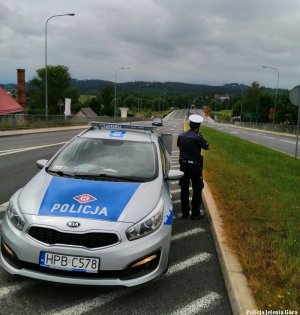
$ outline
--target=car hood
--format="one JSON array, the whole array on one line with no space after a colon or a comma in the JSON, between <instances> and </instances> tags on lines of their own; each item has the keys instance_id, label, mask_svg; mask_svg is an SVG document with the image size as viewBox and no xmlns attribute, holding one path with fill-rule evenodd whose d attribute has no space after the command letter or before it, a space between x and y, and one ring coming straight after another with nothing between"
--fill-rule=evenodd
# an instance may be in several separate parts
<instances>
[{"instance_id":1,"label":"car hood","mask_svg":"<svg viewBox=\"0 0 300 315\"><path fill-rule=\"evenodd\" d=\"M160 199L162 186L159 178L153 181L144 183L126 182L96 181L52 176L42 170L22 189L18 197L18 207L21 213L26 214L39 216L79 218L120 222L136 222L143 218L153 210Z\"/></svg>"}]
</instances>

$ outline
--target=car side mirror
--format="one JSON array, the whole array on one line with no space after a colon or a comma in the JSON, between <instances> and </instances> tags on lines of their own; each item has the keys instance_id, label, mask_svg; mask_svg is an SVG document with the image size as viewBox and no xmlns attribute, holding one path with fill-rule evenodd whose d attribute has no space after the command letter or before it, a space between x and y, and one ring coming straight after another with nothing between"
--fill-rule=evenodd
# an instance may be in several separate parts
<instances>
[{"instance_id":1,"label":"car side mirror","mask_svg":"<svg viewBox=\"0 0 300 315\"><path fill-rule=\"evenodd\" d=\"M43 169L47 163L49 161L45 159L40 159L42 160L38 160L37 159L36 164L39 169Z\"/></svg>"},{"instance_id":2,"label":"car side mirror","mask_svg":"<svg viewBox=\"0 0 300 315\"><path fill-rule=\"evenodd\" d=\"M173 169L170 169L169 171L166 179L169 180L178 180L182 177L184 173L182 171Z\"/></svg>"},{"instance_id":3,"label":"car side mirror","mask_svg":"<svg viewBox=\"0 0 300 315\"><path fill-rule=\"evenodd\" d=\"M169 154L171 157L172 153L173 136L172 134L163 133L162 135L161 133L161 139L164 146L166 150Z\"/></svg>"}]
</instances>

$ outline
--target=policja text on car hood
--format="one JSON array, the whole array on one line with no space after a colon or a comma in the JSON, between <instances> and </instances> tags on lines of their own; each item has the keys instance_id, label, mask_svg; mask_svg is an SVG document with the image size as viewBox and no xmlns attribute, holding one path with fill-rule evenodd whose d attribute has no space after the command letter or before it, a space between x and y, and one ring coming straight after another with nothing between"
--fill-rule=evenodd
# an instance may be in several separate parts
<instances>
[{"instance_id":1,"label":"policja text on car hood","mask_svg":"<svg viewBox=\"0 0 300 315\"><path fill-rule=\"evenodd\" d=\"M18 204L22 213L26 214L42 216L79 218L120 222L136 222L143 218L152 211L157 204L161 194L161 187L157 184L156 180L144 183L130 182L98 181L52 176L42 171L36 176L22 189L18 198Z\"/></svg>"}]
</instances>

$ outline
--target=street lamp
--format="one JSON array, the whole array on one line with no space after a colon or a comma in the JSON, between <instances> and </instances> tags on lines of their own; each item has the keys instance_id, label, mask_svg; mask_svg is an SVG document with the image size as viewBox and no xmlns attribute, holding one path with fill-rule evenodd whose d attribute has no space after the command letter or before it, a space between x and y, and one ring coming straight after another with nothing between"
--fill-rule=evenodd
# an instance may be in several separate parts
<instances>
[{"instance_id":1,"label":"street lamp","mask_svg":"<svg viewBox=\"0 0 300 315\"><path fill-rule=\"evenodd\" d=\"M276 71L277 71L277 86L276 90L275 103L274 107L273 120L273 126L274 124L275 116L276 112L277 98L278 91L279 79L279 69L276 69L278 68L263 65L262 67L265 68L272 69Z\"/></svg>"},{"instance_id":2,"label":"street lamp","mask_svg":"<svg viewBox=\"0 0 300 315\"><path fill-rule=\"evenodd\" d=\"M70 13L66 14L54 15L48 18L45 24L45 112L46 120L48 120L48 90L47 73L47 29L48 21L53 18L56 17L69 16L73 16L76 14L72 13Z\"/></svg>"},{"instance_id":3,"label":"street lamp","mask_svg":"<svg viewBox=\"0 0 300 315\"><path fill-rule=\"evenodd\" d=\"M117 75L118 71L123 70L130 70L130 68L128 67L120 67L122 68L118 68L115 72L115 84L114 95L115 93L114 98L114 117L118 116L115 114L117 114L116 110L117 106L116 100L117 94L117 89L116 85L117 79Z\"/></svg>"}]
</instances>

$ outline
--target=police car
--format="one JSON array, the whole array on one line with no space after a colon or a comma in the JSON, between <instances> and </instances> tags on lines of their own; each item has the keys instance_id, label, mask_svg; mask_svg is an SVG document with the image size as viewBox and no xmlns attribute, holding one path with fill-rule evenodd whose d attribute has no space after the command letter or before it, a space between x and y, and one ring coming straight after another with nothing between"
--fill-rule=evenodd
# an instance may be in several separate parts
<instances>
[{"instance_id":1,"label":"police car","mask_svg":"<svg viewBox=\"0 0 300 315\"><path fill-rule=\"evenodd\" d=\"M0 261L3 268L10 273L48 281L73 284L94 285L113 285L134 286L150 281L167 271L173 211L169 188L171 180L177 180L182 176L182 172L170 169L169 155L160 137L152 126L140 126L92 122L91 127L72 139L50 160L40 160L36 163L41 170L26 186L15 193L10 200L2 225L1 236L1 250Z\"/></svg>"}]
</instances>

